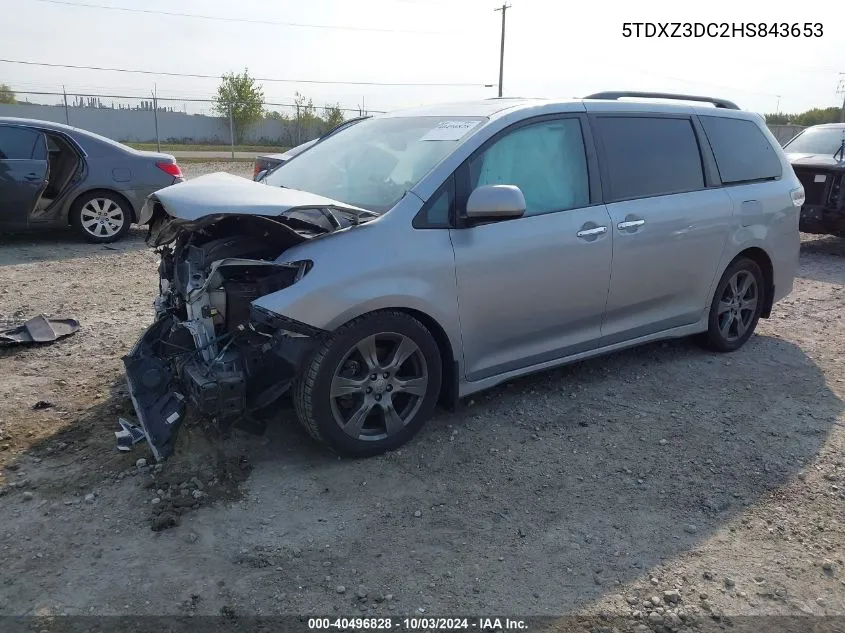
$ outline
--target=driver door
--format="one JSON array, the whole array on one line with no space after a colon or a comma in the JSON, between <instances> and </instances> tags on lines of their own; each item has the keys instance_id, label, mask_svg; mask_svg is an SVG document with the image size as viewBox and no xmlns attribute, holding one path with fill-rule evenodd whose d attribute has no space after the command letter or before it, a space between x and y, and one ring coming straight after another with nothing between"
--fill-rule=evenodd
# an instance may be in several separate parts
<instances>
[{"instance_id":1,"label":"driver door","mask_svg":"<svg viewBox=\"0 0 845 633\"><path fill-rule=\"evenodd\" d=\"M490 140L462 168L464 185L468 192L481 185L508 184L519 186L527 202L524 216L466 226L450 230L454 250L466 378L474 381L549 362L598 347L601 334L600 327L609 289L612 249L609 213L600 200L597 178L597 163L583 115L563 115L515 125Z\"/></svg>"},{"instance_id":2,"label":"driver door","mask_svg":"<svg viewBox=\"0 0 845 633\"><path fill-rule=\"evenodd\" d=\"M43 133L28 127L0 125L0 227L7 229L19 229L27 227L30 216L47 185L49 169L48 164L46 139Z\"/></svg>"}]
</instances>

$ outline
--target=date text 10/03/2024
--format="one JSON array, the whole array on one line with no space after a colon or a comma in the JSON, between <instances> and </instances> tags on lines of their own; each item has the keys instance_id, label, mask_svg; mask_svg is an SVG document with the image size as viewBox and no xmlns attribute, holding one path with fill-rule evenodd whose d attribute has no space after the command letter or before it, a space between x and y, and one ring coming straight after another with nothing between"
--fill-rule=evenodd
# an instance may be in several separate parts
<instances>
[{"instance_id":1,"label":"date text 10/03/2024","mask_svg":"<svg viewBox=\"0 0 845 633\"><path fill-rule=\"evenodd\" d=\"M396 629L414 631L475 630L482 631L523 631L528 628L525 620L495 617L465 618L405 617L382 617L354 618L308 618L308 630L383 630Z\"/></svg>"},{"instance_id":2,"label":"date text 10/03/2024","mask_svg":"<svg viewBox=\"0 0 845 633\"><path fill-rule=\"evenodd\" d=\"M740 38L821 38L824 33L823 24L810 22L800 23L775 22L723 23L678 22L656 23L651 22L639 23L626 22L622 24L622 36L626 38Z\"/></svg>"}]
</instances>

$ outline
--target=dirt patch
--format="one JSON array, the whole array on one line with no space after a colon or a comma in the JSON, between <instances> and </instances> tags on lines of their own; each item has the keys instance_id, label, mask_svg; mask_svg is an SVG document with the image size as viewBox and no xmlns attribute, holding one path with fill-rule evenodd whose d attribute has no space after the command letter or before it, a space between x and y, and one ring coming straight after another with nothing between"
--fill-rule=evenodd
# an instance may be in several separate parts
<instances>
[{"instance_id":1,"label":"dirt patch","mask_svg":"<svg viewBox=\"0 0 845 633\"><path fill-rule=\"evenodd\" d=\"M152 530L158 531L177 526L181 515L219 501L233 501L240 497L242 485L249 476L251 466L246 455L231 453L232 444L204 425L197 424L188 427L182 440L192 448L188 451L181 451L164 464L150 466L145 463L135 464L141 478L140 486L149 491L151 508L150 525Z\"/></svg>"},{"instance_id":2,"label":"dirt patch","mask_svg":"<svg viewBox=\"0 0 845 633\"><path fill-rule=\"evenodd\" d=\"M196 615L355 614L436 614L509 612L539 615L579 614L593 628L610 627L620 615L655 630L750 615L845 615L845 403L845 240L804 236L796 288L741 352L715 356L684 340L655 344L511 382L475 397L455 413L440 412L404 449L370 460L340 460L309 440L286 409L261 437L234 431L225 438L197 420L185 423L174 457L159 468L143 445L128 455L115 451L116 417L132 415L120 360L152 318L156 260L137 230L115 250L84 244L65 234L4 238L0 250L0 318L41 313L80 320L80 333L51 345L0 351L0 614Z\"/></svg>"}]
</instances>

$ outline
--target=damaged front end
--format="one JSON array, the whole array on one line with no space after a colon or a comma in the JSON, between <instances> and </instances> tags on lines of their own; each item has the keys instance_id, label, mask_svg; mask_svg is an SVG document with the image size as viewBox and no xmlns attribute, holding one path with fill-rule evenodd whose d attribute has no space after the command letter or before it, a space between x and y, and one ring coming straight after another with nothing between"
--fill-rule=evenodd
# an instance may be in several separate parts
<instances>
[{"instance_id":1,"label":"damaged front end","mask_svg":"<svg viewBox=\"0 0 845 633\"><path fill-rule=\"evenodd\" d=\"M117 436L119 449L126 450L145 436L157 461L172 455L177 433L188 407L226 427L238 421L254 422L289 389L302 362L327 332L251 305L254 300L293 285L309 273L311 261L278 261L287 248L360 222L351 209L333 209L328 206L284 206L275 217L247 212L223 212L180 219L161 191L151 197L145 210L149 220L148 244L158 247L160 292L155 302L155 320L124 359L129 391L141 428L122 420Z\"/></svg>"},{"instance_id":2,"label":"damaged front end","mask_svg":"<svg viewBox=\"0 0 845 633\"><path fill-rule=\"evenodd\" d=\"M811 128L806 136L819 139L803 143L805 151L811 148L817 152L822 150L832 134L841 134L838 149L831 155L823 153L796 153L795 148L787 155L795 173L804 188L805 200L801 210L799 225L799 231L815 234L828 234L845 238L845 128L829 129L824 126ZM802 145L802 135L798 135L794 141L787 146L786 151L790 152L789 148Z\"/></svg>"},{"instance_id":3,"label":"damaged front end","mask_svg":"<svg viewBox=\"0 0 845 633\"><path fill-rule=\"evenodd\" d=\"M814 234L826 234L845 237L845 182L845 162L838 166L832 167L824 165L792 165L805 190L806 200L801 210L799 229L803 232Z\"/></svg>"}]
</instances>

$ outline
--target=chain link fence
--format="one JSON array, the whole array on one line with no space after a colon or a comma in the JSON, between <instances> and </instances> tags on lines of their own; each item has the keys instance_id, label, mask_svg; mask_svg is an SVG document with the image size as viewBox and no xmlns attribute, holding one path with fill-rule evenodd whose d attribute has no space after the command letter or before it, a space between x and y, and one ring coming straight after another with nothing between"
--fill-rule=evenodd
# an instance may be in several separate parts
<instances>
[{"instance_id":1,"label":"chain link fence","mask_svg":"<svg viewBox=\"0 0 845 633\"><path fill-rule=\"evenodd\" d=\"M279 148L292 147L322 135L342 117L346 119L379 111L366 111L362 108L341 108L335 104L319 107L301 103L265 103L263 118L240 129L236 117L227 111L220 112L214 99L191 97L134 96L46 91L15 91L16 104L0 104L0 116L22 117L64 123L100 134L118 141L160 145L210 145L231 147L233 157L237 146L257 146ZM803 126L771 124L769 128L782 145L802 130Z\"/></svg>"},{"instance_id":2,"label":"chain link fence","mask_svg":"<svg viewBox=\"0 0 845 633\"><path fill-rule=\"evenodd\" d=\"M782 146L806 127L804 126L789 124L769 124L768 126L771 132Z\"/></svg>"},{"instance_id":3,"label":"chain link fence","mask_svg":"<svg viewBox=\"0 0 845 633\"><path fill-rule=\"evenodd\" d=\"M214 99L189 97L134 96L43 91L37 92L15 90L15 104L0 104L0 115L58 122L85 129L118 141L160 145L223 145L232 147L233 157L237 145L280 147L291 147L320 136L340 120L368 114L361 108L342 108L336 105L317 107L309 103L264 103L264 117L241 128L230 107L221 111Z\"/></svg>"}]
</instances>

